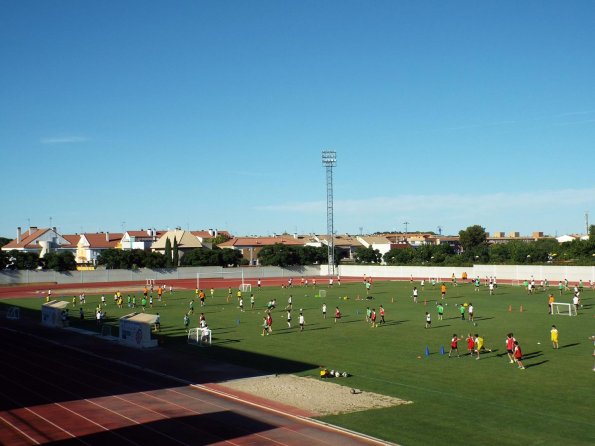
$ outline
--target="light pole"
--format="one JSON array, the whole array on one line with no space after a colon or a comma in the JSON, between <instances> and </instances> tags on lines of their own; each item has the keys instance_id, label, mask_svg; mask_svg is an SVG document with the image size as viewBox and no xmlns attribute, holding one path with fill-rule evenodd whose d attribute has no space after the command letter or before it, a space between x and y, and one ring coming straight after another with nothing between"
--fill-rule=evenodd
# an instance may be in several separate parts
<instances>
[{"instance_id":1,"label":"light pole","mask_svg":"<svg viewBox=\"0 0 595 446\"><path fill-rule=\"evenodd\" d=\"M335 268L334 249L334 229L333 212L334 214L333 205L333 173L332 169L336 166L336 151L326 150L322 150L322 163L326 170L327 198L327 232L330 237L328 245L328 275L330 276L334 275Z\"/></svg>"}]
</instances>

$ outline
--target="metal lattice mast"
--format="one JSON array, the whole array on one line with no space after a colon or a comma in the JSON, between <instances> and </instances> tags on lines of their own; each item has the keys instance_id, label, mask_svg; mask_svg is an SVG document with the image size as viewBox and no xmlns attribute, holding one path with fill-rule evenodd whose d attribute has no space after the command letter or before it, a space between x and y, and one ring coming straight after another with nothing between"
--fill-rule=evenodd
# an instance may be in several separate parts
<instances>
[{"instance_id":1,"label":"metal lattice mast","mask_svg":"<svg viewBox=\"0 0 595 446\"><path fill-rule=\"evenodd\" d=\"M336 165L336 152L334 151L326 150L322 152L322 159L323 165L326 169L327 199L327 232L330 238L328 245L328 275L331 276L335 274L334 241L334 231L333 188L333 169Z\"/></svg>"}]
</instances>

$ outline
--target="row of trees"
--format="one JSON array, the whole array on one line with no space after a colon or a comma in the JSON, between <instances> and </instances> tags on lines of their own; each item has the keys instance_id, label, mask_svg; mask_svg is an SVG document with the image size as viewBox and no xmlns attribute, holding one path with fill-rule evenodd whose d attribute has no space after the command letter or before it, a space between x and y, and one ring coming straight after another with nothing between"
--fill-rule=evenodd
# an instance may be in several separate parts
<instances>
[{"instance_id":1,"label":"row of trees","mask_svg":"<svg viewBox=\"0 0 595 446\"><path fill-rule=\"evenodd\" d=\"M26 252L15 250L10 251L0 251L0 269L26 270L43 269L51 269L57 271L69 271L76 270L76 263L74 255L70 252L51 252L46 254L43 258L39 258L39 254L32 252Z\"/></svg>"},{"instance_id":2,"label":"row of trees","mask_svg":"<svg viewBox=\"0 0 595 446\"><path fill-rule=\"evenodd\" d=\"M328 256L328 247L298 246L289 246L281 244L276 244L271 246L265 246L259 251L257 256L260 264L264 266L278 266L282 267L298 265L322 264L327 262ZM339 254L335 250L335 259L339 260Z\"/></svg>"},{"instance_id":3,"label":"row of trees","mask_svg":"<svg viewBox=\"0 0 595 446\"><path fill-rule=\"evenodd\" d=\"M242 257L240 252L235 250L215 248L211 249L203 248L199 248L186 252L180 259L177 244L174 239L173 247L168 250L166 245L165 253L151 252L140 250L131 250L109 249L102 252L98 259L98 264L104 266L108 269L131 269L142 268L159 269L163 268L167 269L176 267L173 265L190 266L239 266L242 262Z\"/></svg>"},{"instance_id":4,"label":"row of trees","mask_svg":"<svg viewBox=\"0 0 595 446\"><path fill-rule=\"evenodd\" d=\"M413 248L393 249L382 256L380 252L371 248L360 248L356 250L355 259L356 263L371 264L385 262L390 265L445 265L449 266L466 265L474 263L495 264L556 264L595 265L595 225L590 225L590 235L588 240L576 240L565 243L560 243L555 239L543 239L532 242L518 241L511 241L501 244L488 244L487 235L483 227L475 225L459 232L459 241L463 252L455 252L454 248L448 245L425 245Z\"/></svg>"}]
</instances>

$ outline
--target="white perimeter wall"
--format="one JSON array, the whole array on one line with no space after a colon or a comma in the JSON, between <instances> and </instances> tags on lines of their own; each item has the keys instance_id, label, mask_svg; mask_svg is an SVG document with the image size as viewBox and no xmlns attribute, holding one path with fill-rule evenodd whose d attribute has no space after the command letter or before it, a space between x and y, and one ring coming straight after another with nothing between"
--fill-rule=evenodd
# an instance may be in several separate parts
<instances>
[{"instance_id":1,"label":"white perimeter wall","mask_svg":"<svg viewBox=\"0 0 595 446\"><path fill-rule=\"evenodd\" d=\"M429 279L429 278L450 279L453 273L459 280L464 272L467 273L468 278L474 278L478 276L483 280L487 276L495 276L499 282L512 281L521 281L533 278L537 281L547 279L551 283L566 279L572 282L577 282L582 279L586 284L590 280L595 281L595 266L553 266L523 265L475 265L471 267L432 267L410 266L378 266L356 265L340 265L339 274L345 277L357 277L370 276L378 278ZM326 275L326 266L322 270L322 275Z\"/></svg>"},{"instance_id":2,"label":"white perimeter wall","mask_svg":"<svg viewBox=\"0 0 595 446\"><path fill-rule=\"evenodd\" d=\"M242 273L246 282L260 278L275 278L286 279L292 277L296 280L303 276L327 276L327 265L286 268L272 267L248 267L232 268L210 267L183 267L169 270L165 269L157 270L146 269L130 270L115 270L77 271L62 273L51 271L0 271L0 284L57 283L91 283L125 281L144 283L147 278L155 279L158 283L181 279L196 279L198 273L201 278L217 277L241 279ZM434 278L449 280L453 273L459 280L465 271L470 279L479 276L482 280L487 276L495 276L500 283L511 281L522 281L533 276L536 282L546 278L552 283L566 279L572 282L595 280L595 266L542 266L520 265L475 265L471 267L428 267L414 266L340 265L335 272L342 277L358 277L369 276L376 278L410 279L412 276L415 280Z\"/></svg>"}]
</instances>

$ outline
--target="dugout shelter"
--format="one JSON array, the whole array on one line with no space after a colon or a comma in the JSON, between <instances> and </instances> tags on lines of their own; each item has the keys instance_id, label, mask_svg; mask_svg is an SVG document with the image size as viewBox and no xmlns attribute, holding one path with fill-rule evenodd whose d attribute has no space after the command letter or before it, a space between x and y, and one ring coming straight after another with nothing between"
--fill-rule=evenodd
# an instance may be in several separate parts
<instances>
[{"instance_id":1,"label":"dugout shelter","mask_svg":"<svg viewBox=\"0 0 595 446\"><path fill-rule=\"evenodd\" d=\"M119 325L119 341L124 345L139 348L147 348L156 347L158 344L158 340L151 337L152 328L155 326L158 316L156 315L141 313L132 313L120 318Z\"/></svg>"},{"instance_id":2,"label":"dugout shelter","mask_svg":"<svg viewBox=\"0 0 595 446\"><path fill-rule=\"evenodd\" d=\"M42 305L42 325L49 327L62 328L64 325L62 317L62 313L67 310L69 303L65 301L53 300Z\"/></svg>"}]
</instances>

